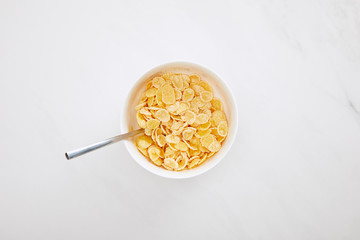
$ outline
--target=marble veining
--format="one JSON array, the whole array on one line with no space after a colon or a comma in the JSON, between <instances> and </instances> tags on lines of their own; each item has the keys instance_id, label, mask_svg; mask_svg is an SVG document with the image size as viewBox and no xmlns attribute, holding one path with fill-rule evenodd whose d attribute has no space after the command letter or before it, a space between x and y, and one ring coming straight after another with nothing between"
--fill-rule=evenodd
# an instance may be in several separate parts
<instances>
[{"instance_id":1,"label":"marble veining","mask_svg":"<svg viewBox=\"0 0 360 240\"><path fill-rule=\"evenodd\" d=\"M332 0L294 1L285 0L233 1L91 1L75 0L53 1L16 1L0 1L0 144L0 239L236 239L317 240L360 239L360 0ZM135 80L154 66L170 61L189 61L201 64L211 69L225 80L235 94L239 115L239 130L232 148L220 164L206 174L191 179L175 181L158 177L144 170L132 159L121 142L72 161L65 161L64 152L119 134L122 106Z\"/></svg>"}]
</instances>

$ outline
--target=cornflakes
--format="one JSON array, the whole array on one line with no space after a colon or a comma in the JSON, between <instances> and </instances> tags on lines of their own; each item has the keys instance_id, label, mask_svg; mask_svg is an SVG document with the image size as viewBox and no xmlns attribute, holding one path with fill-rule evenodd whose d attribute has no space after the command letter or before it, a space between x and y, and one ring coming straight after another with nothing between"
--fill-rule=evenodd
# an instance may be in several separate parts
<instances>
[{"instance_id":1,"label":"cornflakes","mask_svg":"<svg viewBox=\"0 0 360 240\"><path fill-rule=\"evenodd\" d=\"M221 149L221 145L228 133L228 124L221 100L215 97L211 85L205 81L198 75L191 75L175 73L165 73L160 76L154 77L147 82L145 91L141 94L141 99L135 108L136 110L136 119L139 126L145 129L144 134L136 138L136 146L141 153L156 165L165 169L172 171L179 171L193 168L203 163Z\"/></svg>"}]
</instances>

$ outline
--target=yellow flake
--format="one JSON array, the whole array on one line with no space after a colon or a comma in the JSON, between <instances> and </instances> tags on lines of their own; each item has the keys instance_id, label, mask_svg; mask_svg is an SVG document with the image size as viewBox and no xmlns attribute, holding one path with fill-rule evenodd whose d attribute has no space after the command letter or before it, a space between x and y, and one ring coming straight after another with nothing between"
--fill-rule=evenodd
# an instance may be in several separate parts
<instances>
[{"instance_id":1,"label":"yellow flake","mask_svg":"<svg viewBox=\"0 0 360 240\"><path fill-rule=\"evenodd\" d=\"M151 136L152 132L152 129L148 129L146 127L144 131L145 135L150 136Z\"/></svg>"},{"instance_id":2,"label":"yellow flake","mask_svg":"<svg viewBox=\"0 0 360 240\"><path fill-rule=\"evenodd\" d=\"M164 157L169 156L170 156L174 154L176 152L174 150L169 147L166 147L164 155L166 156Z\"/></svg>"},{"instance_id":3,"label":"yellow flake","mask_svg":"<svg viewBox=\"0 0 360 240\"><path fill-rule=\"evenodd\" d=\"M192 101L190 103L191 107L198 108L204 106L205 103L201 101L200 97L198 96L196 97L194 97Z\"/></svg>"},{"instance_id":4,"label":"yellow flake","mask_svg":"<svg viewBox=\"0 0 360 240\"><path fill-rule=\"evenodd\" d=\"M157 89L155 88L149 88L145 93L146 97L151 98L149 97L154 97L156 95Z\"/></svg>"},{"instance_id":5,"label":"yellow flake","mask_svg":"<svg viewBox=\"0 0 360 240\"><path fill-rule=\"evenodd\" d=\"M163 109L159 109L159 110L155 112L154 116L159 120L162 122L168 122L170 120L170 116L167 110Z\"/></svg>"},{"instance_id":6,"label":"yellow flake","mask_svg":"<svg viewBox=\"0 0 360 240\"><path fill-rule=\"evenodd\" d=\"M221 146L221 144L216 140L215 140L206 147L212 152L218 152L220 150Z\"/></svg>"},{"instance_id":7,"label":"yellow flake","mask_svg":"<svg viewBox=\"0 0 360 240\"><path fill-rule=\"evenodd\" d=\"M204 102L209 102L211 101L213 97L213 93L209 91L203 91L201 92L200 93L200 99Z\"/></svg>"},{"instance_id":8,"label":"yellow flake","mask_svg":"<svg viewBox=\"0 0 360 240\"><path fill-rule=\"evenodd\" d=\"M184 124L180 121L173 121L173 123L171 127L171 130L175 131L173 130L177 130Z\"/></svg>"},{"instance_id":9,"label":"yellow flake","mask_svg":"<svg viewBox=\"0 0 360 240\"><path fill-rule=\"evenodd\" d=\"M137 146L137 148L145 157L149 157L149 155L147 151L147 149L144 149Z\"/></svg>"},{"instance_id":10,"label":"yellow flake","mask_svg":"<svg viewBox=\"0 0 360 240\"><path fill-rule=\"evenodd\" d=\"M196 96L197 95L200 95L201 91L202 92L206 90L201 86L197 84L191 83L190 85L190 89L191 87L194 91Z\"/></svg>"},{"instance_id":11,"label":"yellow flake","mask_svg":"<svg viewBox=\"0 0 360 240\"><path fill-rule=\"evenodd\" d=\"M169 104L174 104L176 100L175 99L175 93L173 87L169 84L165 84L162 88L162 102L164 102L166 104L171 105Z\"/></svg>"},{"instance_id":12,"label":"yellow flake","mask_svg":"<svg viewBox=\"0 0 360 240\"><path fill-rule=\"evenodd\" d=\"M176 75L176 74L169 72L165 73L162 75L162 79L163 78L168 81L172 79L170 78L174 75Z\"/></svg>"},{"instance_id":13,"label":"yellow flake","mask_svg":"<svg viewBox=\"0 0 360 240\"><path fill-rule=\"evenodd\" d=\"M175 135L167 135L165 138L166 142L169 143L173 143L175 144L180 142L180 137L179 137Z\"/></svg>"},{"instance_id":14,"label":"yellow flake","mask_svg":"<svg viewBox=\"0 0 360 240\"><path fill-rule=\"evenodd\" d=\"M175 144L175 148L180 151L187 151L188 150L188 146L183 142L180 142Z\"/></svg>"},{"instance_id":15,"label":"yellow flake","mask_svg":"<svg viewBox=\"0 0 360 240\"><path fill-rule=\"evenodd\" d=\"M199 83L200 81L200 76L196 74L194 75L189 76L191 84L192 83Z\"/></svg>"},{"instance_id":16,"label":"yellow flake","mask_svg":"<svg viewBox=\"0 0 360 240\"><path fill-rule=\"evenodd\" d=\"M179 171L184 169L188 163L188 157L185 155L181 155L183 156L179 156L176 160L177 164L178 162L178 166L175 170Z\"/></svg>"},{"instance_id":17,"label":"yellow flake","mask_svg":"<svg viewBox=\"0 0 360 240\"><path fill-rule=\"evenodd\" d=\"M150 89L152 85L152 82L150 81L149 80L146 84L146 89Z\"/></svg>"},{"instance_id":18,"label":"yellow flake","mask_svg":"<svg viewBox=\"0 0 360 240\"><path fill-rule=\"evenodd\" d=\"M147 105L147 102L142 102L138 104L135 108L136 110L140 110L141 109Z\"/></svg>"},{"instance_id":19,"label":"yellow flake","mask_svg":"<svg viewBox=\"0 0 360 240\"><path fill-rule=\"evenodd\" d=\"M148 106L151 106L155 104L155 97L149 97L147 101Z\"/></svg>"},{"instance_id":20,"label":"yellow flake","mask_svg":"<svg viewBox=\"0 0 360 240\"><path fill-rule=\"evenodd\" d=\"M170 169L173 170L177 169L179 166L177 162L172 158L165 158L164 161L164 165Z\"/></svg>"},{"instance_id":21,"label":"yellow flake","mask_svg":"<svg viewBox=\"0 0 360 240\"><path fill-rule=\"evenodd\" d=\"M217 131L218 133L221 137L225 137L226 136L228 132L228 128L227 123L226 121L221 121L217 127Z\"/></svg>"},{"instance_id":22,"label":"yellow flake","mask_svg":"<svg viewBox=\"0 0 360 240\"><path fill-rule=\"evenodd\" d=\"M182 100L185 102L190 102L193 98L195 93L193 89L189 88L185 89L182 96Z\"/></svg>"},{"instance_id":23,"label":"yellow flake","mask_svg":"<svg viewBox=\"0 0 360 240\"><path fill-rule=\"evenodd\" d=\"M217 136L216 138L218 142L222 143L225 139L226 137Z\"/></svg>"},{"instance_id":24,"label":"yellow flake","mask_svg":"<svg viewBox=\"0 0 360 240\"><path fill-rule=\"evenodd\" d=\"M190 104L186 102L181 102L179 105L179 107L176 112L177 114L181 114L190 108Z\"/></svg>"},{"instance_id":25,"label":"yellow flake","mask_svg":"<svg viewBox=\"0 0 360 240\"><path fill-rule=\"evenodd\" d=\"M148 136L144 135L140 135L142 136L137 137L136 142L136 144L139 148L146 149L152 144L152 139Z\"/></svg>"},{"instance_id":26,"label":"yellow flake","mask_svg":"<svg viewBox=\"0 0 360 240\"><path fill-rule=\"evenodd\" d=\"M146 128L150 129L154 129L158 127L159 127L160 123L160 121L156 119L150 119L150 120L146 122Z\"/></svg>"},{"instance_id":27,"label":"yellow flake","mask_svg":"<svg viewBox=\"0 0 360 240\"><path fill-rule=\"evenodd\" d=\"M190 152L190 156L199 156L201 152L200 150L196 149L195 150L191 149L190 148L189 154Z\"/></svg>"},{"instance_id":28,"label":"yellow flake","mask_svg":"<svg viewBox=\"0 0 360 240\"><path fill-rule=\"evenodd\" d=\"M202 146L206 147L207 148L212 142L216 141L216 137L214 135L210 134L208 134L208 135L200 139Z\"/></svg>"},{"instance_id":29,"label":"yellow flake","mask_svg":"<svg viewBox=\"0 0 360 240\"><path fill-rule=\"evenodd\" d=\"M197 128L200 130L206 130L210 128L211 124L209 121L205 123L198 126Z\"/></svg>"},{"instance_id":30,"label":"yellow flake","mask_svg":"<svg viewBox=\"0 0 360 240\"><path fill-rule=\"evenodd\" d=\"M166 107L168 111L172 114L175 114L177 111L180 105L180 102L176 101L178 102L176 102L173 104Z\"/></svg>"},{"instance_id":31,"label":"yellow flake","mask_svg":"<svg viewBox=\"0 0 360 240\"><path fill-rule=\"evenodd\" d=\"M199 130L195 133L195 137L200 138L202 138L208 136L211 132L211 130L209 129L205 129L207 130Z\"/></svg>"},{"instance_id":32,"label":"yellow flake","mask_svg":"<svg viewBox=\"0 0 360 240\"><path fill-rule=\"evenodd\" d=\"M152 81L152 86L156 88L160 88L165 82L165 80L161 77L155 77Z\"/></svg>"},{"instance_id":33,"label":"yellow flake","mask_svg":"<svg viewBox=\"0 0 360 240\"><path fill-rule=\"evenodd\" d=\"M160 148L154 145L151 145L148 149L148 153L150 158L153 162L157 160L158 160L160 153Z\"/></svg>"},{"instance_id":34,"label":"yellow flake","mask_svg":"<svg viewBox=\"0 0 360 240\"><path fill-rule=\"evenodd\" d=\"M144 108L143 108L139 110L140 113L144 115L151 116L152 115L151 112Z\"/></svg>"},{"instance_id":35,"label":"yellow flake","mask_svg":"<svg viewBox=\"0 0 360 240\"><path fill-rule=\"evenodd\" d=\"M199 150L203 153L209 152L209 151L206 147L202 146L201 147L200 145Z\"/></svg>"},{"instance_id":36,"label":"yellow flake","mask_svg":"<svg viewBox=\"0 0 360 240\"><path fill-rule=\"evenodd\" d=\"M171 77L171 81L175 88L179 90L183 90L183 80L181 76L179 75L174 75Z\"/></svg>"},{"instance_id":37,"label":"yellow flake","mask_svg":"<svg viewBox=\"0 0 360 240\"><path fill-rule=\"evenodd\" d=\"M189 159L190 163L188 164L188 168L192 168L198 164L200 160L201 159L197 156L195 156Z\"/></svg>"},{"instance_id":38,"label":"yellow flake","mask_svg":"<svg viewBox=\"0 0 360 240\"><path fill-rule=\"evenodd\" d=\"M192 146L191 144L184 140L184 142L188 147L190 150L196 150L199 149L195 146Z\"/></svg>"},{"instance_id":39,"label":"yellow flake","mask_svg":"<svg viewBox=\"0 0 360 240\"><path fill-rule=\"evenodd\" d=\"M212 118L216 127L221 121L226 121L226 117L224 113L224 112L217 110L213 112L211 118L211 120Z\"/></svg>"},{"instance_id":40,"label":"yellow flake","mask_svg":"<svg viewBox=\"0 0 360 240\"><path fill-rule=\"evenodd\" d=\"M156 102L160 107L163 103L162 102L162 87L161 87L157 90L156 95L155 99L156 97Z\"/></svg>"},{"instance_id":41,"label":"yellow flake","mask_svg":"<svg viewBox=\"0 0 360 240\"><path fill-rule=\"evenodd\" d=\"M136 116L138 124L140 127L141 128L146 128L146 122L143 116L143 114L142 116L138 110L137 112L137 116Z\"/></svg>"},{"instance_id":42,"label":"yellow flake","mask_svg":"<svg viewBox=\"0 0 360 240\"><path fill-rule=\"evenodd\" d=\"M211 92L213 92L212 88L208 82L201 80L199 85L205 90Z\"/></svg>"},{"instance_id":43,"label":"yellow flake","mask_svg":"<svg viewBox=\"0 0 360 240\"><path fill-rule=\"evenodd\" d=\"M196 124L204 124L208 122L209 120L209 116L207 114L201 113L197 115L195 121Z\"/></svg>"},{"instance_id":44,"label":"yellow flake","mask_svg":"<svg viewBox=\"0 0 360 240\"><path fill-rule=\"evenodd\" d=\"M162 135L158 135L156 139L157 140L157 144L161 147L165 146L166 142L165 136L161 134Z\"/></svg>"},{"instance_id":45,"label":"yellow flake","mask_svg":"<svg viewBox=\"0 0 360 240\"><path fill-rule=\"evenodd\" d=\"M196 129L192 128L189 128L185 129L182 133L182 135L183 139L188 141L189 140L192 138L196 131Z\"/></svg>"},{"instance_id":46,"label":"yellow flake","mask_svg":"<svg viewBox=\"0 0 360 240\"><path fill-rule=\"evenodd\" d=\"M208 153L205 153L200 159L200 161L198 163L199 165L203 163L206 159L210 157Z\"/></svg>"},{"instance_id":47,"label":"yellow flake","mask_svg":"<svg viewBox=\"0 0 360 240\"><path fill-rule=\"evenodd\" d=\"M156 164L157 166L161 166L163 163L163 162L161 158L156 159L158 160L153 161L155 165Z\"/></svg>"},{"instance_id":48,"label":"yellow flake","mask_svg":"<svg viewBox=\"0 0 360 240\"><path fill-rule=\"evenodd\" d=\"M194 123L196 118L196 114L193 112L189 110L187 111L183 114L181 118L183 119L181 120L188 122L186 123L190 124Z\"/></svg>"},{"instance_id":49,"label":"yellow flake","mask_svg":"<svg viewBox=\"0 0 360 240\"><path fill-rule=\"evenodd\" d=\"M175 100L180 100L182 97L182 92L180 90L176 89L174 89L175 91Z\"/></svg>"},{"instance_id":50,"label":"yellow flake","mask_svg":"<svg viewBox=\"0 0 360 240\"><path fill-rule=\"evenodd\" d=\"M215 110L219 110L222 111L223 109L221 101L219 98L213 98L211 101L212 108Z\"/></svg>"}]
</instances>

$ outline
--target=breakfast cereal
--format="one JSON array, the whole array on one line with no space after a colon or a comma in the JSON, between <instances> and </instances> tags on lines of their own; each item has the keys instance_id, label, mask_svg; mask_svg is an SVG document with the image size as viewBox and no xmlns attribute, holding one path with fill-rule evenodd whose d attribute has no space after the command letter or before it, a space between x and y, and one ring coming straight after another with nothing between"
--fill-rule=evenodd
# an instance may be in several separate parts
<instances>
[{"instance_id":1,"label":"breakfast cereal","mask_svg":"<svg viewBox=\"0 0 360 240\"><path fill-rule=\"evenodd\" d=\"M152 78L146 84L146 89L143 93L140 101L135 108L137 112L136 117L139 127L144 129L144 134L136 138L136 146L141 153L156 165L171 171L179 171L193 168L201 164L221 149L221 145L228 133L228 124L221 100L214 96L212 86L198 75L190 75L179 73L164 73L163 75Z\"/></svg>"}]
</instances>

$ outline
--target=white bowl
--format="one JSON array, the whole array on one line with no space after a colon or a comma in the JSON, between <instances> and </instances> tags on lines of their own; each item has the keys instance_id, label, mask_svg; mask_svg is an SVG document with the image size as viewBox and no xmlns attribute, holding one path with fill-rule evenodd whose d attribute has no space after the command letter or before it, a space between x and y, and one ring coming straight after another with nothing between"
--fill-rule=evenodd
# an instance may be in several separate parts
<instances>
[{"instance_id":1,"label":"white bowl","mask_svg":"<svg viewBox=\"0 0 360 240\"><path fill-rule=\"evenodd\" d=\"M214 73L208 69L200 65L188 62L171 62L156 67L147 72L135 83L130 92L124 105L121 120L121 131L124 133L130 131L130 129L138 129L136 118L136 112L135 107L139 101L141 94L145 89L146 81L154 76L160 75L165 72L179 72L189 74L199 74L201 78L209 82L213 88L214 92L214 96L220 98L223 103L229 126L228 136L224 141L219 152L214 155L199 166L194 168L177 172L178 171L169 171L155 165L143 156L137 149L133 140L124 141L129 152L136 162L149 171L157 175L168 178L180 179L193 177L201 174L211 169L221 161L230 149L233 142L236 136L238 122L236 102L230 89L224 81Z\"/></svg>"}]
</instances>

